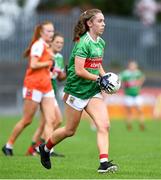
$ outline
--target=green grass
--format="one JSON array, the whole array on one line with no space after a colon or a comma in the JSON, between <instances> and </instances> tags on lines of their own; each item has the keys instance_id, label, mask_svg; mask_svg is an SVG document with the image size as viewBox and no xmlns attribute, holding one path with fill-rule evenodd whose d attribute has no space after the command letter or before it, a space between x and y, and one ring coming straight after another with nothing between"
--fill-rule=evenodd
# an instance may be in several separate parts
<instances>
[{"instance_id":1,"label":"green grass","mask_svg":"<svg viewBox=\"0 0 161 180\"><path fill-rule=\"evenodd\" d=\"M35 119L32 125L25 129L25 130L15 143L14 150L15 157L5 157L0 151L0 178L9 179L21 179L25 178L30 179L157 179L161 179L161 121L146 121L146 129L143 133L139 130L137 122L134 122L132 131L128 132L123 121L111 121L110 144L110 159L113 159L119 166L119 171L113 175L112 173L106 174L98 174L96 170L97 170L99 164L98 161L98 153L96 143L96 133L90 130L88 122L83 120L81 123L75 136L64 141L56 147L56 151L65 154L65 158L52 158L52 170L45 170L41 165L38 157L28 157L24 156L32 137L34 131L37 126L38 121ZM19 117L0 117L0 148L4 145L12 129Z\"/></svg>"}]
</instances>

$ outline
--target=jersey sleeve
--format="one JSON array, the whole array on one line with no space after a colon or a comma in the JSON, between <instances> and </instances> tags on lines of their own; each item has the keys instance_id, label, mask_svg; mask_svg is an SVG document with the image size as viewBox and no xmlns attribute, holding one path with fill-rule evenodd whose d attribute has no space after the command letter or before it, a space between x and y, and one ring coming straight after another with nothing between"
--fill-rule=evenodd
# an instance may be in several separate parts
<instances>
[{"instance_id":1,"label":"jersey sleeve","mask_svg":"<svg viewBox=\"0 0 161 180\"><path fill-rule=\"evenodd\" d=\"M62 55L61 54L60 63L60 67L61 71L64 71L64 59Z\"/></svg>"},{"instance_id":2,"label":"jersey sleeve","mask_svg":"<svg viewBox=\"0 0 161 180\"><path fill-rule=\"evenodd\" d=\"M38 41L36 42L32 45L30 55L33 56L41 57L44 50L44 46L43 43L42 43Z\"/></svg>"},{"instance_id":3,"label":"jersey sleeve","mask_svg":"<svg viewBox=\"0 0 161 180\"><path fill-rule=\"evenodd\" d=\"M104 49L106 45L106 43L100 36L100 41L102 45L103 50Z\"/></svg>"},{"instance_id":4,"label":"jersey sleeve","mask_svg":"<svg viewBox=\"0 0 161 180\"><path fill-rule=\"evenodd\" d=\"M86 43L84 42L80 42L77 44L76 53L75 51L75 56L82 57L80 58L84 58L88 57L88 47Z\"/></svg>"},{"instance_id":5,"label":"jersey sleeve","mask_svg":"<svg viewBox=\"0 0 161 180\"><path fill-rule=\"evenodd\" d=\"M120 79L123 81L124 79L124 72L125 71L121 72L118 74Z\"/></svg>"},{"instance_id":6,"label":"jersey sleeve","mask_svg":"<svg viewBox=\"0 0 161 180\"><path fill-rule=\"evenodd\" d=\"M137 78L139 79L144 78L144 75L142 71L138 70L137 73Z\"/></svg>"}]
</instances>

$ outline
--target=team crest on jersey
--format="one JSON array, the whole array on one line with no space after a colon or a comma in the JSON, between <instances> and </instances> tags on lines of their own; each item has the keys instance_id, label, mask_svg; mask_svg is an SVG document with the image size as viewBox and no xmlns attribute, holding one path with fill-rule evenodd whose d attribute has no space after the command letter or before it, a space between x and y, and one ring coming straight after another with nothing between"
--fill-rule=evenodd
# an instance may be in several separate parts
<instances>
[{"instance_id":1,"label":"team crest on jersey","mask_svg":"<svg viewBox=\"0 0 161 180\"><path fill-rule=\"evenodd\" d=\"M32 90L28 89L27 89L26 93L26 97L32 97Z\"/></svg>"},{"instance_id":2,"label":"team crest on jersey","mask_svg":"<svg viewBox=\"0 0 161 180\"><path fill-rule=\"evenodd\" d=\"M69 101L72 105L75 99L73 96L70 96Z\"/></svg>"}]
</instances>

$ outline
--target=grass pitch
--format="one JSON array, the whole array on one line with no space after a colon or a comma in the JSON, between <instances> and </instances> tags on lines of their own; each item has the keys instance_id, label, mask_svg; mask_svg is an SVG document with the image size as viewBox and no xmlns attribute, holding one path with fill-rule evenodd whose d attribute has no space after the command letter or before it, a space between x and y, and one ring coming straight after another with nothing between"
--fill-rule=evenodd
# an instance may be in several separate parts
<instances>
[{"instance_id":1,"label":"grass pitch","mask_svg":"<svg viewBox=\"0 0 161 180\"><path fill-rule=\"evenodd\" d=\"M97 169L99 165L98 153L96 143L96 132L90 130L89 124L86 120L82 120L75 136L67 139L55 147L56 151L64 154L65 158L52 157L52 170L47 170L42 167L40 163L39 156L35 157L29 157L24 155L31 141L31 138L38 123L36 118L33 123L23 132L16 142L14 148L14 157L5 157L0 151L0 178L7 179L161 179L161 121L156 121L150 120L146 121L146 129L143 133L139 130L137 122L133 122L133 130L130 132L126 130L125 125L123 121L111 121L110 144L110 148L109 159L113 159L115 163L119 165L119 171L114 174L110 173L104 174L98 174ZM4 145L14 125L19 119L19 117L0 117L0 148Z\"/></svg>"}]
</instances>

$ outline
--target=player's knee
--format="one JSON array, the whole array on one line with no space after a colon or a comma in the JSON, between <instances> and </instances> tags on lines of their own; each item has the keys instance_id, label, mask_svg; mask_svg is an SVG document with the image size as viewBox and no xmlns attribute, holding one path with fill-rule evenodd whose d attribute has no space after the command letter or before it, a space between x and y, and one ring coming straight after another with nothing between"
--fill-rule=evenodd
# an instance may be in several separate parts
<instances>
[{"instance_id":1,"label":"player's knee","mask_svg":"<svg viewBox=\"0 0 161 180\"><path fill-rule=\"evenodd\" d=\"M104 123L106 124L103 124L99 126L98 127L98 131L104 133L106 133L108 130L109 132L110 126L108 123Z\"/></svg>"},{"instance_id":2,"label":"player's knee","mask_svg":"<svg viewBox=\"0 0 161 180\"><path fill-rule=\"evenodd\" d=\"M53 129L54 129L56 122L56 121L55 117L52 117L48 118L46 122L49 127L53 127Z\"/></svg>"},{"instance_id":3,"label":"player's knee","mask_svg":"<svg viewBox=\"0 0 161 180\"><path fill-rule=\"evenodd\" d=\"M59 120L56 120L55 124L55 128L57 128L61 125L62 121L58 119Z\"/></svg>"}]
</instances>

